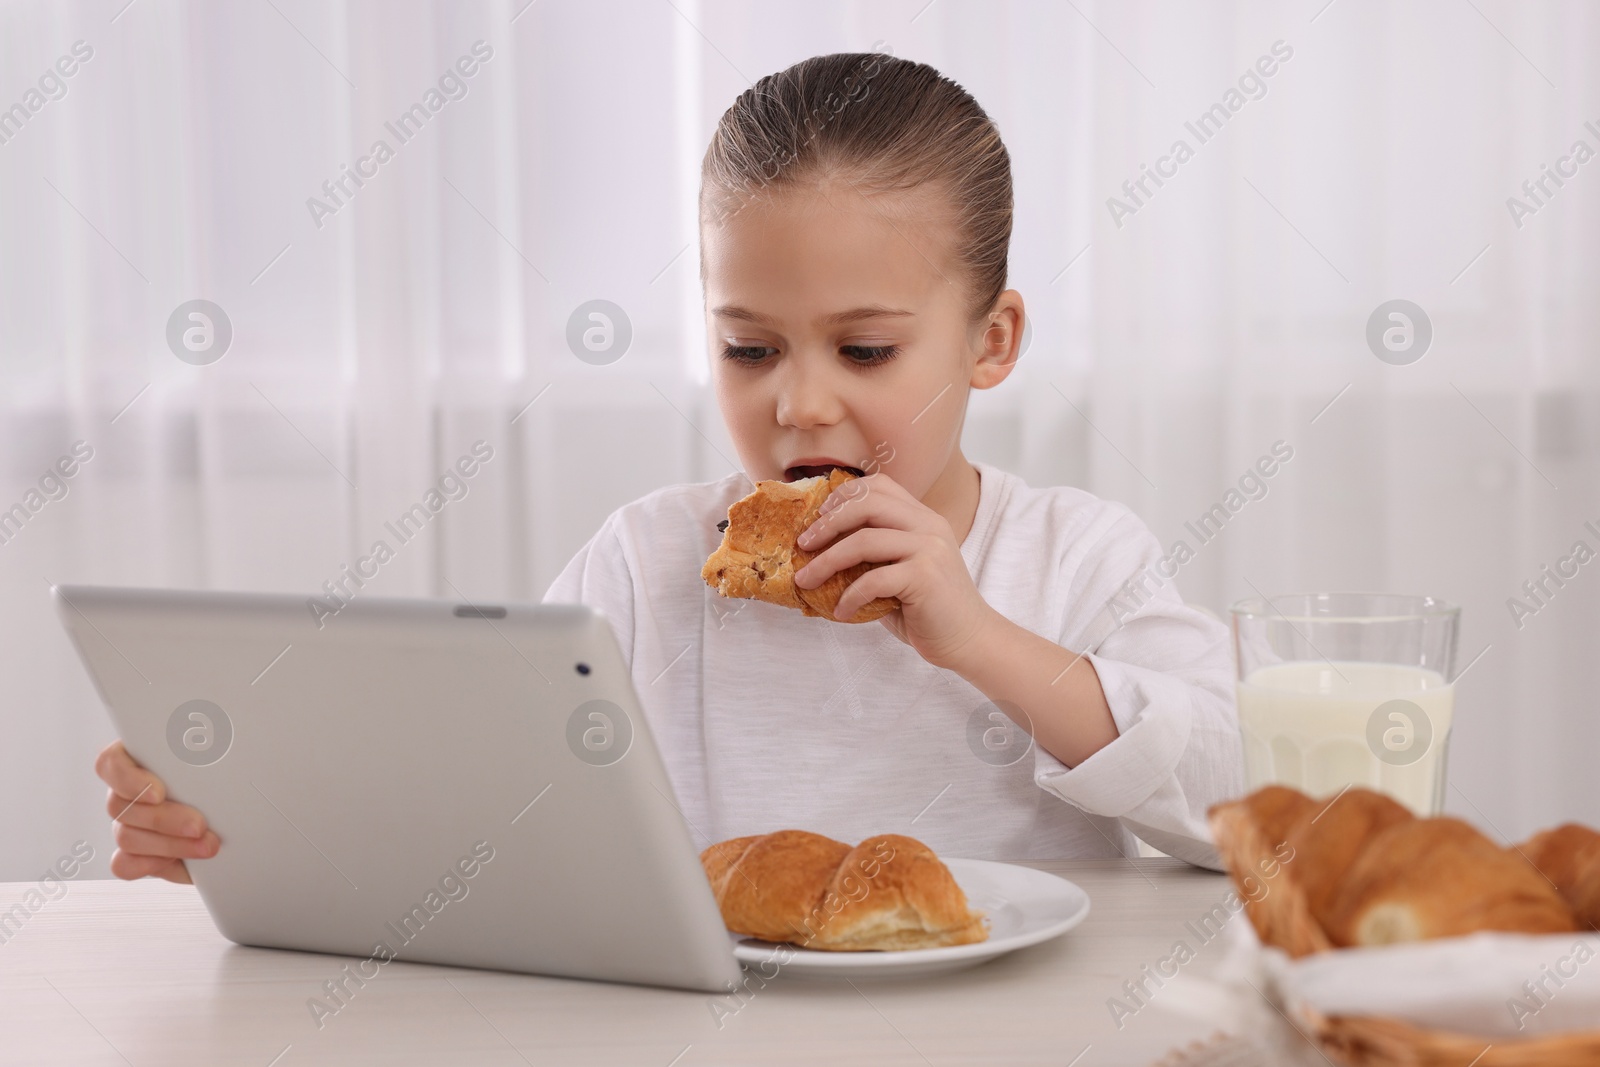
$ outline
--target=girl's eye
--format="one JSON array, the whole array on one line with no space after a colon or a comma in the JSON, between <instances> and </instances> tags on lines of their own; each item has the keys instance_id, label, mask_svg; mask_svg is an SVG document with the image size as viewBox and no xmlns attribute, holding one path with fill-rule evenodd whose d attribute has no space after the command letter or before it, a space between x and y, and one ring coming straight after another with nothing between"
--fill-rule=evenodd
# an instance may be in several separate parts
<instances>
[{"instance_id":1,"label":"girl's eye","mask_svg":"<svg viewBox=\"0 0 1600 1067\"><path fill-rule=\"evenodd\" d=\"M761 363L770 349L764 346L743 346L725 345L723 351L724 358L739 363L750 365Z\"/></svg>"},{"instance_id":2,"label":"girl's eye","mask_svg":"<svg viewBox=\"0 0 1600 1067\"><path fill-rule=\"evenodd\" d=\"M854 365L865 367L883 364L896 357L899 351L899 345L875 346L848 345L841 348ZM762 364L773 350L767 346L748 346L724 345L723 358L748 366Z\"/></svg>"},{"instance_id":3,"label":"girl's eye","mask_svg":"<svg viewBox=\"0 0 1600 1067\"><path fill-rule=\"evenodd\" d=\"M853 346L845 346L841 349L857 364L861 366L872 366L888 362L898 354L899 346L895 345L879 346Z\"/></svg>"}]
</instances>

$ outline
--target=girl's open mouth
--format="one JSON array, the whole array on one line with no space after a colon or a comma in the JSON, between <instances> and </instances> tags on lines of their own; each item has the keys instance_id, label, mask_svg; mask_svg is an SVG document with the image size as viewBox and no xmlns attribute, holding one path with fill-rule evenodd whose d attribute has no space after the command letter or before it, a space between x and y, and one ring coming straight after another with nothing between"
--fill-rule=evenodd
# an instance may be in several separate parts
<instances>
[{"instance_id":1,"label":"girl's open mouth","mask_svg":"<svg viewBox=\"0 0 1600 1067\"><path fill-rule=\"evenodd\" d=\"M789 467L785 470L784 481L790 482L819 475L826 475L836 466L849 471L858 477L864 477L864 472L859 468L837 464L827 464L825 465L810 465Z\"/></svg>"}]
</instances>

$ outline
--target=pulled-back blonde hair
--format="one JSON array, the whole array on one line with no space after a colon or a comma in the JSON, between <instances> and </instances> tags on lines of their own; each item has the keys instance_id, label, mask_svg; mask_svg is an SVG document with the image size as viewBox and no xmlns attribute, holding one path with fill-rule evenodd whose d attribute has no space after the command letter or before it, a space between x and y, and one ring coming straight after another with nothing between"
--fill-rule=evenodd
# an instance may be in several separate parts
<instances>
[{"instance_id":1,"label":"pulled-back blonde hair","mask_svg":"<svg viewBox=\"0 0 1600 1067\"><path fill-rule=\"evenodd\" d=\"M878 52L819 55L763 78L740 95L721 118L703 160L699 210L701 228L734 215L770 188L787 188L839 175L867 193L933 186L950 203L958 235L954 258L966 275L969 321L977 322L1005 289L1014 200L1009 156L995 124L969 93L928 65Z\"/></svg>"}]
</instances>

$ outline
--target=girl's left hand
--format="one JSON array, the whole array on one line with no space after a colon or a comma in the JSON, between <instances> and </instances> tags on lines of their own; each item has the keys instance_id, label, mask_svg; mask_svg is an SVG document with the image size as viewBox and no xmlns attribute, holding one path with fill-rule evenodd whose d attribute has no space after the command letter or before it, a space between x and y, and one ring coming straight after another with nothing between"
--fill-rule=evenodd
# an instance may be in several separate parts
<instances>
[{"instance_id":1,"label":"girl's left hand","mask_svg":"<svg viewBox=\"0 0 1600 1067\"><path fill-rule=\"evenodd\" d=\"M863 561L880 564L859 577L843 593L833 614L846 620L874 597L897 597L903 606L877 620L932 664L950 669L971 651L996 615L973 583L950 523L881 471L845 483L833 491L815 522L799 536L799 547L813 553L832 542L794 576L797 584L806 589L820 585L835 573Z\"/></svg>"}]
</instances>

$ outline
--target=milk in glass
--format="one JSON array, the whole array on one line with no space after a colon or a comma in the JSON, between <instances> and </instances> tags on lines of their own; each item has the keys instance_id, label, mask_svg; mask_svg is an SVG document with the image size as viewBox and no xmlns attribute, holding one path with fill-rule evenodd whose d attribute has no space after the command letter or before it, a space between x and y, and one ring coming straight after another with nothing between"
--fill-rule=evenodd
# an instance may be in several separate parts
<instances>
[{"instance_id":1,"label":"milk in glass","mask_svg":"<svg viewBox=\"0 0 1600 1067\"><path fill-rule=\"evenodd\" d=\"M1274 782L1294 787L1312 796L1326 796L1352 785L1382 790L1424 817L1442 808L1446 743L1452 719L1454 689L1439 672L1418 666L1373 662L1337 661L1292 661L1258 667L1238 684L1238 706L1248 781L1256 785ZM1373 715L1380 706L1396 700L1409 703L1390 704L1380 716Z\"/></svg>"}]
</instances>

